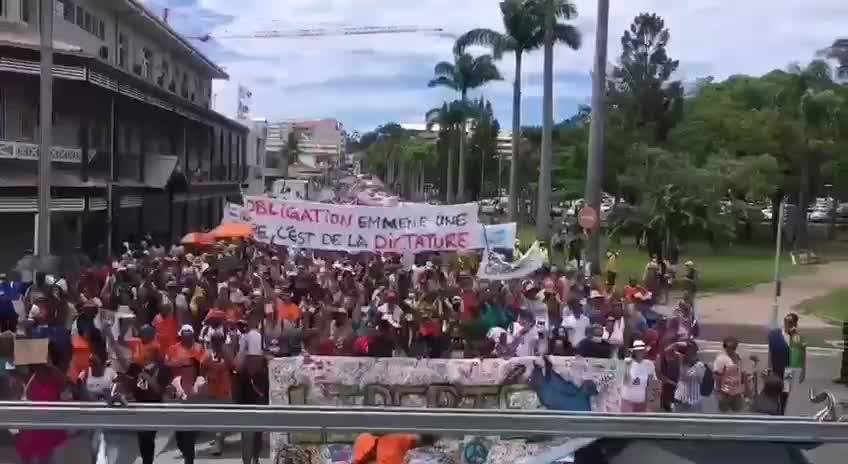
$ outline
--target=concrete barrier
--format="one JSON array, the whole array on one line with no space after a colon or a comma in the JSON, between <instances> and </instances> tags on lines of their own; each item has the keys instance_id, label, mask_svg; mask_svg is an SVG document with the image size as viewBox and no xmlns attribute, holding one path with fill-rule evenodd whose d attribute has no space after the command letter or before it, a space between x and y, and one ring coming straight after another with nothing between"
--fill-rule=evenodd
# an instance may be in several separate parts
<instances>
[{"instance_id":1,"label":"concrete barrier","mask_svg":"<svg viewBox=\"0 0 848 464\"><path fill-rule=\"evenodd\" d=\"M550 357L552 371L546 370L542 358L484 359L437 359L333 357L278 358L269 363L271 404L346 406L388 406L434 408L521 409L545 409L546 405L556 409L619 412L623 367L619 361L578 358ZM504 462L539 453L563 442L528 443L524 440L504 440L499 437L465 437L465 440L441 439L435 447L456 462L473 461L478 464ZM285 455L281 462L298 462L304 458L308 462L335 463L347 462L355 436L350 434L317 433L313 434L272 434L272 455ZM468 458L464 450L476 450L475 458ZM481 449L487 457L481 460Z\"/></svg>"}]
</instances>

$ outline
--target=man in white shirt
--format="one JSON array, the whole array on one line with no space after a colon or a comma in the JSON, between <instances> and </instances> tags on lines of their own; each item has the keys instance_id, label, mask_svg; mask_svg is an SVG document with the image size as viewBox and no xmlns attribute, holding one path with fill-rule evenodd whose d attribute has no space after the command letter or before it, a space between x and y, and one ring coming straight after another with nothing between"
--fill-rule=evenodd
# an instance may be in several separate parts
<instances>
[{"instance_id":1,"label":"man in white shirt","mask_svg":"<svg viewBox=\"0 0 848 464\"><path fill-rule=\"evenodd\" d=\"M590 320L583 312L583 308L580 302L573 299L568 305L570 311L563 320L562 326L567 329L569 340L572 346L577 347L582 340L586 337L586 329L591 326Z\"/></svg>"},{"instance_id":2,"label":"man in white shirt","mask_svg":"<svg viewBox=\"0 0 848 464\"><path fill-rule=\"evenodd\" d=\"M520 342L517 344L515 355L520 357L523 356L538 356L546 353L546 345L544 335L544 326L539 326L530 312L522 311L518 321L513 322L510 327L509 334L512 337L519 337Z\"/></svg>"}]
</instances>

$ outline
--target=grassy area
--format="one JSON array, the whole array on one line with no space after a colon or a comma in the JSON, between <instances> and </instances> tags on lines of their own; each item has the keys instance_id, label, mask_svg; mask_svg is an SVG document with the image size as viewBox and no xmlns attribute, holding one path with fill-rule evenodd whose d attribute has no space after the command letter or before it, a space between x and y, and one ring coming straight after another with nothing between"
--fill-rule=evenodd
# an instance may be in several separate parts
<instances>
[{"instance_id":1,"label":"grassy area","mask_svg":"<svg viewBox=\"0 0 848 464\"><path fill-rule=\"evenodd\" d=\"M814 314L825 319L840 321L844 321L848 320L848 287L842 289L838 289L826 295L810 299L800 304L799 307L803 312Z\"/></svg>"},{"instance_id":2,"label":"grassy area","mask_svg":"<svg viewBox=\"0 0 848 464\"><path fill-rule=\"evenodd\" d=\"M774 249L770 247L740 245L714 252L708 244L699 242L685 243L680 263L691 260L695 263L700 275L699 291L734 291L772 280L774 269ZM620 251L619 264L619 281L626 284L628 278L632 276L640 279L648 260L648 254L643 250L639 250L632 241L614 247ZM523 243L531 244L536 236L532 227L524 226L519 229L519 236ZM792 266L788 255L784 255L781 265L782 277L799 271L799 266ZM552 259L556 262L562 262L565 257L553 255Z\"/></svg>"}]
</instances>

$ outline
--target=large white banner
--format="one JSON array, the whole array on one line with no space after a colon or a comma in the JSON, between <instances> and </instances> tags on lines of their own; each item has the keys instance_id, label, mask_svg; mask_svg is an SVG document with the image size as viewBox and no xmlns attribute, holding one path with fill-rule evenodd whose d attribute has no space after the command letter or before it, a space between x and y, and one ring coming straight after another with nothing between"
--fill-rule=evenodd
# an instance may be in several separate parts
<instances>
[{"instance_id":1,"label":"large white banner","mask_svg":"<svg viewBox=\"0 0 848 464\"><path fill-rule=\"evenodd\" d=\"M458 251L485 247L478 219L478 207L476 203L456 205L437 205L404 203L395 207L384 207L328 204L311 202L282 200L265 197L246 197L245 212L250 218L255 228L255 239L261 242L293 247L330 250L343 250L351 252L370 251L391 252Z\"/></svg>"}]
</instances>

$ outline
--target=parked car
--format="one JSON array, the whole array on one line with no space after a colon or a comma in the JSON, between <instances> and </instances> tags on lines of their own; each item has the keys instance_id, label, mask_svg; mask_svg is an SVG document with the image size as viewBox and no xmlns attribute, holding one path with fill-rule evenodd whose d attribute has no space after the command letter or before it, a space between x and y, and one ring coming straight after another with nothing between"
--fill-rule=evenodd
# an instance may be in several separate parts
<instances>
[{"instance_id":1,"label":"parked car","mask_svg":"<svg viewBox=\"0 0 848 464\"><path fill-rule=\"evenodd\" d=\"M494 215L497 211L497 204L496 200L490 199L484 199L479 201L480 213L483 214Z\"/></svg>"}]
</instances>

